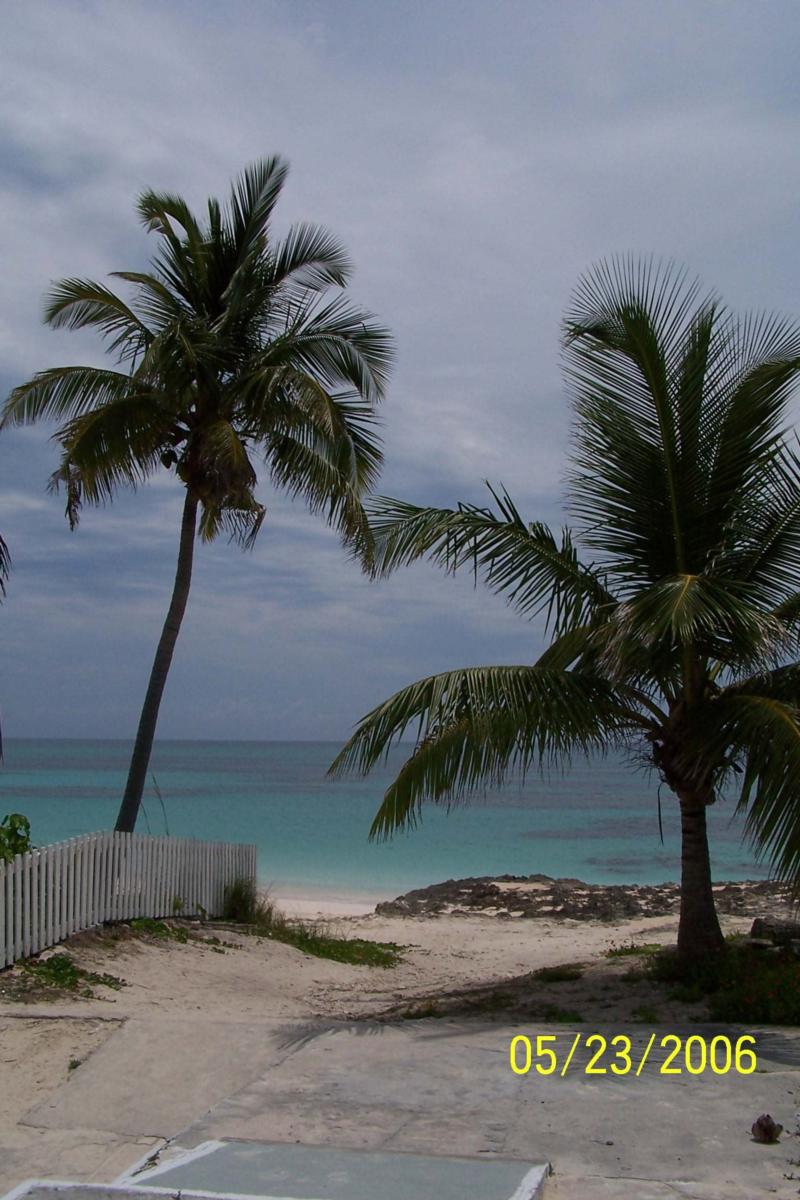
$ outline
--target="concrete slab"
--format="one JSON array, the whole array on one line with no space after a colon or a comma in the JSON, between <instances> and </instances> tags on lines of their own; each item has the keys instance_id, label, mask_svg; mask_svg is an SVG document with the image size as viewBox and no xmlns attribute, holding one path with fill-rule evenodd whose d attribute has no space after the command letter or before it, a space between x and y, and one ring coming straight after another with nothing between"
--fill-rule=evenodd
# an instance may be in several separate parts
<instances>
[{"instance_id":1,"label":"concrete slab","mask_svg":"<svg viewBox=\"0 0 800 1200\"><path fill-rule=\"evenodd\" d=\"M533 1031L483 1021L467 1020L319 1028L289 1026L275 1044L285 1055L258 1078L224 1100L180 1135L173 1148L176 1154L207 1141L234 1138L428 1154L504 1157L554 1163L558 1198L570 1196L567 1180L594 1180L596 1196L700 1197L704 1200L752 1200L755 1195L797 1196L786 1178L799 1145L790 1138L800 1103L800 1031L770 1031L760 1044L759 1072L749 1075L666 1076L659 1072L664 1056L653 1056L640 1076L587 1076L588 1054L577 1054L567 1077L512 1074L508 1057L510 1039L521 1032L553 1034L561 1063L578 1029L542 1026ZM755 1117L767 1110L787 1128L783 1145L765 1147L752 1141L748 1132ZM651 1030L628 1029L635 1055L642 1052ZM700 1026L706 1039L720 1031Z\"/></svg>"},{"instance_id":2,"label":"concrete slab","mask_svg":"<svg viewBox=\"0 0 800 1200\"><path fill-rule=\"evenodd\" d=\"M188 1024L175 1018L152 1018L143 1019L129 1018L71 1078L25 1115L22 1124L48 1129L89 1129L131 1136L172 1137L221 1100L261 1076L267 1067L285 1054L271 1036L269 1025L192 1019ZM283 1028L275 1023L271 1029Z\"/></svg>"},{"instance_id":3,"label":"concrete slab","mask_svg":"<svg viewBox=\"0 0 800 1200\"><path fill-rule=\"evenodd\" d=\"M185 1197L187 1192L222 1193L294 1200L373 1200L378 1191L382 1200L516 1200L539 1200L549 1168L545 1165L506 1160L485 1161L463 1158L368 1152L291 1144L232 1141L208 1143L177 1162L138 1174L132 1180L138 1189L166 1188Z\"/></svg>"}]
</instances>

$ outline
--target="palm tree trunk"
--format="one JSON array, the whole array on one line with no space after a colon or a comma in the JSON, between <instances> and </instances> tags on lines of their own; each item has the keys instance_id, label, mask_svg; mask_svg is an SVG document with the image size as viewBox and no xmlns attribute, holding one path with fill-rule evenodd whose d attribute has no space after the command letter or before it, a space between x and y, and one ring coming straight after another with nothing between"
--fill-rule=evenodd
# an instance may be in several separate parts
<instances>
[{"instance_id":1,"label":"palm tree trunk","mask_svg":"<svg viewBox=\"0 0 800 1200\"><path fill-rule=\"evenodd\" d=\"M115 827L117 832L134 832L150 759L161 700L186 606L191 582L198 500L187 488L183 512L176 574L170 605L156 652L138 727L125 790Z\"/></svg>"},{"instance_id":2,"label":"palm tree trunk","mask_svg":"<svg viewBox=\"0 0 800 1200\"><path fill-rule=\"evenodd\" d=\"M718 954L725 946L717 915L713 895L706 822L707 798L701 794L679 790L682 836L681 906L678 936L678 956L685 961L694 961Z\"/></svg>"}]
</instances>

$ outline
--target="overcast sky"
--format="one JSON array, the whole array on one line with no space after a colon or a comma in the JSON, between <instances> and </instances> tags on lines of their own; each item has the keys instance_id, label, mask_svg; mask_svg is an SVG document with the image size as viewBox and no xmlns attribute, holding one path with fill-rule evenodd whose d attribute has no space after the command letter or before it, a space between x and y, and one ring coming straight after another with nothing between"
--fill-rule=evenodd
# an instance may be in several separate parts
<instances>
[{"instance_id":1,"label":"overcast sky","mask_svg":"<svg viewBox=\"0 0 800 1200\"><path fill-rule=\"evenodd\" d=\"M393 329L398 361L383 408L386 464L380 492L422 502L482 501L484 478L505 484L526 517L559 522L569 416L559 369L559 319L580 273L598 258L627 249L677 258L719 291L732 307L800 311L798 9L796 2L527 0L511 3L348 0L177 3L6 0L0 42L0 392L47 366L103 359L95 338L42 327L41 298L54 278L145 267L152 246L133 215L135 196L145 187L180 191L194 204L226 192L231 178L253 158L280 152L292 167L275 219L278 233L300 218L326 225L344 241L356 265L350 295ZM381 584L366 583L321 522L264 488L269 516L253 554L220 543L199 550L192 596L162 708L160 737L341 740L367 709L415 677L467 664L532 661L543 632L508 611L502 601L424 563ZM132 737L172 583L181 503L180 487L167 475L105 510L87 510L78 531L70 535L60 501L44 491L57 454L44 426L0 436L0 529L13 554L14 571L0 617L0 701L8 736Z\"/></svg>"}]
</instances>

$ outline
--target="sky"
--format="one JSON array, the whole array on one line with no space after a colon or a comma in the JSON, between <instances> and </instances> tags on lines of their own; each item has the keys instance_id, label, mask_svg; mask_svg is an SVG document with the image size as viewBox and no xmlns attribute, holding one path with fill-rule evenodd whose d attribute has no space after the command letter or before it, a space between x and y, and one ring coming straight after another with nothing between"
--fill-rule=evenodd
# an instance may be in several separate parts
<instances>
[{"instance_id":1,"label":"sky","mask_svg":"<svg viewBox=\"0 0 800 1200\"><path fill-rule=\"evenodd\" d=\"M526 518L562 524L570 415L560 364L560 320L580 274L601 258L628 251L674 258L721 293L731 308L799 312L800 98L795 65L800 13L797 3L705 0L527 0L523 2L324 0L32 2L4 5L0 73L0 395L46 366L105 361L100 343L89 334L49 330L41 324L42 298L54 279L146 268L153 241L136 224L134 198L145 188L178 191L195 206L222 195L246 162L278 152L292 165L274 222L278 235L299 219L325 225L345 243L356 266L349 295L393 330L398 357L382 408L385 466L378 492L424 504L484 503L486 479L506 487ZM246 554L222 541L198 549L192 594L160 714L160 738L343 740L366 710L416 678L469 664L531 662L544 643L541 622L526 622L474 582L422 562L376 584L363 577L322 521L263 485L268 515L255 551ZM0 614L0 703L6 737L132 737L173 580L182 497L179 484L166 473L105 509L87 510L74 534L45 482L58 461L50 427L36 426L0 434L0 531L12 552L13 572Z\"/></svg>"}]
</instances>

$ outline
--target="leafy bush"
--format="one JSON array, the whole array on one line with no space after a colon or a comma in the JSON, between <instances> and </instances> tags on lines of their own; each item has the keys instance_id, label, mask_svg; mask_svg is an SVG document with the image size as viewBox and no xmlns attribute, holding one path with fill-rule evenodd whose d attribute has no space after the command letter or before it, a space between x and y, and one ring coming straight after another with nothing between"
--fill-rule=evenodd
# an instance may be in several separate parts
<instances>
[{"instance_id":1,"label":"leafy bush","mask_svg":"<svg viewBox=\"0 0 800 1200\"><path fill-rule=\"evenodd\" d=\"M674 952L666 952L651 959L648 965L648 974L659 980L678 982L672 997L689 1003L708 999L710 1019L725 1022L800 1025L800 962L789 950L771 951L734 943L718 958L695 966L688 972L681 967Z\"/></svg>"},{"instance_id":2,"label":"leafy bush","mask_svg":"<svg viewBox=\"0 0 800 1200\"><path fill-rule=\"evenodd\" d=\"M12 813L5 816L0 823L0 861L11 862L16 855L25 853L32 848L30 833L30 822L24 815L17 813Z\"/></svg>"},{"instance_id":3,"label":"leafy bush","mask_svg":"<svg viewBox=\"0 0 800 1200\"><path fill-rule=\"evenodd\" d=\"M710 998L710 1015L713 1020L788 1025L800 1025L800 960L783 955L779 956L759 951L749 954L733 951L730 956L729 968L720 981L720 985Z\"/></svg>"}]
</instances>

